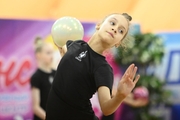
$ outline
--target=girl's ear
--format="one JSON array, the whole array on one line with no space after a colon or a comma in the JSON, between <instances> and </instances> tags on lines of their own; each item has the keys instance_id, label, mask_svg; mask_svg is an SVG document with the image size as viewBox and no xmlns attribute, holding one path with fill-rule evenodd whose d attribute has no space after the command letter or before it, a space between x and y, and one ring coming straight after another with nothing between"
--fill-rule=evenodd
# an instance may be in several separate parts
<instances>
[{"instance_id":1,"label":"girl's ear","mask_svg":"<svg viewBox=\"0 0 180 120\"><path fill-rule=\"evenodd\" d=\"M41 53L40 52L36 52L38 53L35 53L36 58L39 59L41 57Z\"/></svg>"},{"instance_id":2,"label":"girl's ear","mask_svg":"<svg viewBox=\"0 0 180 120\"><path fill-rule=\"evenodd\" d=\"M97 23L95 28L97 29L95 30L99 30L100 28L101 23Z\"/></svg>"},{"instance_id":3,"label":"girl's ear","mask_svg":"<svg viewBox=\"0 0 180 120\"><path fill-rule=\"evenodd\" d=\"M120 46L121 42L120 42L116 44L115 43L115 47L118 48Z\"/></svg>"}]
</instances>

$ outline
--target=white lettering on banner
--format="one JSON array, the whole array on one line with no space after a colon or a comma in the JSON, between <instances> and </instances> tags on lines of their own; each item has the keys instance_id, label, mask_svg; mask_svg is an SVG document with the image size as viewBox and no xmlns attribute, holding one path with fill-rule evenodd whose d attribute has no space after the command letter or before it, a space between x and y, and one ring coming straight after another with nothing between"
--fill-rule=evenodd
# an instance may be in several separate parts
<instances>
[{"instance_id":1,"label":"white lettering on banner","mask_svg":"<svg viewBox=\"0 0 180 120\"><path fill-rule=\"evenodd\" d=\"M31 97L30 93L31 95L30 91L28 92L23 92L25 93L19 92L8 92L0 94L0 116L10 116L16 114L14 113L19 114L24 114L30 111L31 110L30 106L27 105L31 102Z\"/></svg>"},{"instance_id":2,"label":"white lettering on banner","mask_svg":"<svg viewBox=\"0 0 180 120\"><path fill-rule=\"evenodd\" d=\"M6 59L1 56L0 57L0 119L5 119L12 116L19 115L23 115L30 114L30 116L32 112L31 97L30 85L29 83L30 77L33 71L32 67L32 59L31 61L30 57L24 56L23 57L19 59L15 57L12 57L8 59Z\"/></svg>"},{"instance_id":3,"label":"white lettering on banner","mask_svg":"<svg viewBox=\"0 0 180 120\"><path fill-rule=\"evenodd\" d=\"M8 116L12 115L16 113L21 114L23 114L29 111L29 107L28 109L29 105L28 107L26 102L25 104L15 104L17 105L11 104L7 104L0 106L0 110L1 116Z\"/></svg>"},{"instance_id":4,"label":"white lettering on banner","mask_svg":"<svg viewBox=\"0 0 180 120\"><path fill-rule=\"evenodd\" d=\"M1 93L0 96L0 103L3 102L13 102L26 101L29 99L29 95L27 93L15 92L17 93L13 92L13 94L7 93Z\"/></svg>"}]
</instances>

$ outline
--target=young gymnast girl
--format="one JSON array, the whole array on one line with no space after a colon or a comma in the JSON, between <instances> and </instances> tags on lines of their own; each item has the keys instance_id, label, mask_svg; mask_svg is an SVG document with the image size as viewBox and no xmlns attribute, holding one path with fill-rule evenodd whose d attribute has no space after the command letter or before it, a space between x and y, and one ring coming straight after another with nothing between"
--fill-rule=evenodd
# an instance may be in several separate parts
<instances>
[{"instance_id":1,"label":"young gymnast girl","mask_svg":"<svg viewBox=\"0 0 180 120\"><path fill-rule=\"evenodd\" d=\"M58 66L57 70L50 93L48 99L46 113L46 120L98 120L93 111L91 106L90 99L95 92L97 92L100 105L102 111L104 115L109 115L116 111L122 102L131 92L138 80L140 76L138 74L136 77L137 67L132 63L127 69L118 84L117 91L113 97L111 96L113 80L113 73L112 69L105 59L105 56L103 56L103 52L113 47L117 47L123 44L128 33L130 22L132 18L128 14L124 13L122 14L112 14L108 16L101 22L96 25L96 31L87 43L82 40L72 41L68 41L62 49L64 54Z\"/></svg>"},{"instance_id":2,"label":"young gymnast girl","mask_svg":"<svg viewBox=\"0 0 180 120\"><path fill-rule=\"evenodd\" d=\"M31 85L32 97L33 108L34 118L33 120L43 120L45 119L45 115L46 103L50 89L52 84L53 78L55 74L55 70L52 69L53 55L54 50L52 45L49 43L45 42L39 37L38 36L35 40L35 55L37 63L37 68L35 72L33 74L30 81Z\"/></svg>"}]
</instances>

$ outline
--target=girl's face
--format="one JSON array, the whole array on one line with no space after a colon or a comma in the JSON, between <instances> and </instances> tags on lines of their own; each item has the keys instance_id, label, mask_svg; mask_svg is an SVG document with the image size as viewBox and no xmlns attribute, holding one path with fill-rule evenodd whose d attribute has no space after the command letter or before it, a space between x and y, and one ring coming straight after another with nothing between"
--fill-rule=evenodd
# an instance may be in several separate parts
<instances>
[{"instance_id":1,"label":"girl's face","mask_svg":"<svg viewBox=\"0 0 180 120\"><path fill-rule=\"evenodd\" d=\"M118 14L113 14L106 18L104 22L100 24L97 25L96 28L99 36L103 42L103 44L107 46L108 47L112 47L116 45L119 46L121 42L121 41L124 37L128 31L129 23L127 19L122 15Z\"/></svg>"},{"instance_id":2,"label":"girl's face","mask_svg":"<svg viewBox=\"0 0 180 120\"><path fill-rule=\"evenodd\" d=\"M47 65L47 66L52 64L53 60L53 54L54 50L52 45L50 44L45 44L42 48L42 49L39 53L38 57L40 61L41 62L45 65Z\"/></svg>"}]
</instances>

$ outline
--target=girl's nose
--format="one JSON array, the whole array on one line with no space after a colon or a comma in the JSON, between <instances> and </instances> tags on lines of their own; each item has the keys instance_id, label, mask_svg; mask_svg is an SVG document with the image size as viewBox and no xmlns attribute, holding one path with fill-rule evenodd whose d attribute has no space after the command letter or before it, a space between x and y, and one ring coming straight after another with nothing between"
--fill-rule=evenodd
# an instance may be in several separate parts
<instances>
[{"instance_id":1,"label":"girl's nose","mask_svg":"<svg viewBox=\"0 0 180 120\"><path fill-rule=\"evenodd\" d=\"M114 32L115 34L116 32L116 30L112 28L112 29Z\"/></svg>"}]
</instances>

